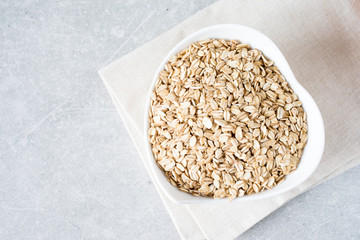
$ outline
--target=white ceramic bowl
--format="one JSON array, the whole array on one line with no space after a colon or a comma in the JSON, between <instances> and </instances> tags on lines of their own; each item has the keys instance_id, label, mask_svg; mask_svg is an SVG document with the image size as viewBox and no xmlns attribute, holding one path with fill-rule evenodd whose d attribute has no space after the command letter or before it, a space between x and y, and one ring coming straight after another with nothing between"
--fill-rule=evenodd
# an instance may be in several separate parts
<instances>
[{"instance_id":1,"label":"white ceramic bowl","mask_svg":"<svg viewBox=\"0 0 360 240\"><path fill-rule=\"evenodd\" d=\"M245 43L249 43L252 48L256 48L263 52L269 59L273 60L294 91L299 97L307 114L308 122L308 140L306 145L297 170L287 176L285 181L271 189L258 193L237 198L233 200L234 202L247 201L271 197L285 192L294 188L306 180L316 169L321 159L324 147L325 138L323 120L320 112L315 102L308 92L302 87L296 79L288 63L283 55L276 45L265 35L251 28L245 26L232 24L224 24L220 25L215 25L204 28L188 36L176 45L168 54L162 62L155 74L148 98L146 107L145 120L145 138L147 154L147 160L149 162L156 181L168 198L170 198L173 202L182 204L205 203L217 203L227 201L226 199L214 199L207 197L195 197L190 194L182 192L170 184L166 178L163 171L157 166L148 139L148 130L149 128L148 117L150 102L150 95L160 72L164 67L169 58L187 47L194 42L209 38L226 39L235 39Z\"/></svg>"}]
</instances>

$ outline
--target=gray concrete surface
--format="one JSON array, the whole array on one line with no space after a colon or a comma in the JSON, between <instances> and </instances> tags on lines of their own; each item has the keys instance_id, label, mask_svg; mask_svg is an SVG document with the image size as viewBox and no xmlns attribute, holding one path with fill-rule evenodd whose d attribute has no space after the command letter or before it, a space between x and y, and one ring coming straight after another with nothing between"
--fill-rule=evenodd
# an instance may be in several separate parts
<instances>
[{"instance_id":1,"label":"gray concrete surface","mask_svg":"<svg viewBox=\"0 0 360 240\"><path fill-rule=\"evenodd\" d=\"M161 34L214 1L104 1L42 1L34 0L14 1L9 0L0 2L0 203L0 239L180 239L143 166L106 90L97 73L101 67ZM298 197L256 225L237 239L360 239L359 177L360 167L356 167Z\"/></svg>"}]
</instances>

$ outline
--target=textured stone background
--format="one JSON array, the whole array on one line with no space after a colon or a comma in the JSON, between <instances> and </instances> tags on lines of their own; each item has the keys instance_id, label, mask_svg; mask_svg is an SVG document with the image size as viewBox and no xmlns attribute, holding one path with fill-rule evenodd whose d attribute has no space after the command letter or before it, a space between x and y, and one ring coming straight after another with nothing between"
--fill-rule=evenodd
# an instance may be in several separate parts
<instances>
[{"instance_id":1,"label":"textured stone background","mask_svg":"<svg viewBox=\"0 0 360 240\"><path fill-rule=\"evenodd\" d=\"M204 0L198 1L109 1L95 0L72 1L4 0L0 4L0 239L179 239L177 233L138 156L107 92L97 73L100 68L159 35L213 2ZM360 239L360 233L360 167L356 167L296 198L249 230L237 239Z\"/></svg>"}]
</instances>

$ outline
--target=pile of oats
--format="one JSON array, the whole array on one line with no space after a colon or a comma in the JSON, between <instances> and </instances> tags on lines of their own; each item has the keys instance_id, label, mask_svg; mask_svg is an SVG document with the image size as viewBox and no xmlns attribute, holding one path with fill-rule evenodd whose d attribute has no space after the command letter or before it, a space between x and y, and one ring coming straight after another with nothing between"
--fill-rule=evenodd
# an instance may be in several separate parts
<instances>
[{"instance_id":1,"label":"pile of oats","mask_svg":"<svg viewBox=\"0 0 360 240\"><path fill-rule=\"evenodd\" d=\"M306 114L298 98L273 62L267 58L258 50L234 40L208 39L194 43L186 49L171 57L157 80L151 99L149 118L150 127L148 132L153 154L158 165L164 172L170 182L181 190L192 194L217 198L227 197L231 200L239 196L255 193L271 188L283 181L285 176L296 169L301 157L307 138Z\"/></svg>"}]
</instances>

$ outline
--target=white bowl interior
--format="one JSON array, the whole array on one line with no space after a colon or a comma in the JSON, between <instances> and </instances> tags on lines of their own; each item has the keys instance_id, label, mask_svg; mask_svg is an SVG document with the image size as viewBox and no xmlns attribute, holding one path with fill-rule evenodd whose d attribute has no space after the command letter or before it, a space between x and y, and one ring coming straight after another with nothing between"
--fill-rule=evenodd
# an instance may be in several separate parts
<instances>
[{"instance_id":1,"label":"white bowl interior","mask_svg":"<svg viewBox=\"0 0 360 240\"><path fill-rule=\"evenodd\" d=\"M234 39L250 44L252 48L256 48L263 52L267 57L274 61L274 62L299 98L302 102L308 118L308 140L297 170L286 177L285 181L271 189L256 194L248 195L234 199L233 201L246 201L265 198L277 195L294 188L303 182L313 173L320 162L324 147L325 138L323 121L319 109L311 96L297 81L284 56L275 44L267 37L263 34L255 30L245 26L232 24L224 24L220 25L216 25L204 28L188 36L172 49L160 65L154 77L148 100L146 107L145 122L145 139L148 157L147 160L150 161L151 169L155 175L155 179L167 196L173 201L177 203L187 204L196 203L217 203L226 201L226 199L215 200L207 197L196 197L186 193L182 192L168 182L162 170L157 166L151 150L151 146L148 140L148 136L147 132L149 127L148 118L148 114L150 103L150 94L158 77L159 73L164 67L169 58L187 47L194 42L209 38L226 39L230 40Z\"/></svg>"}]
</instances>

